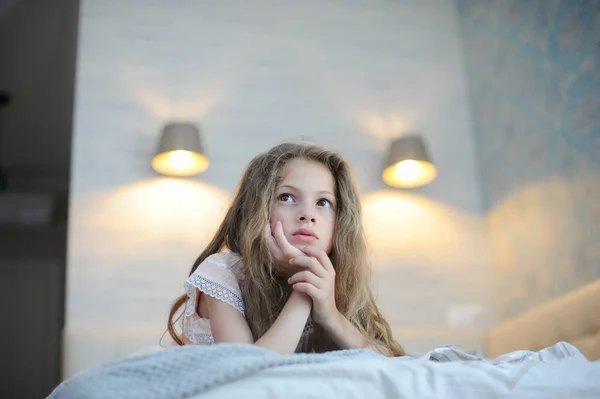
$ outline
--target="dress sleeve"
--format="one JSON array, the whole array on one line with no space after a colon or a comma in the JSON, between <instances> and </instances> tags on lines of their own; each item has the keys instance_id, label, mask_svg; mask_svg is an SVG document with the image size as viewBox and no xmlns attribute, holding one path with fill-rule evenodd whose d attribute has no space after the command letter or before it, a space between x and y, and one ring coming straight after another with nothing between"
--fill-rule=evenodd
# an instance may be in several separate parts
<instances>
[{"instance_id":1,"label":"dress sleeve","mask_svg":"<svg viewBox=\"0 0 600 399\"><path fill-rule=\"evenodd\" d=\"M219 300L232 306L244 315L245 311L237 276L234 270L240 260L238 255L231 253L216 253L207 257L189 277L184 284L185 291L189 298L186 306L185 315L189 316L196 312L197 296L198 291L204 294Z\"/></svg>"}]
</instances>

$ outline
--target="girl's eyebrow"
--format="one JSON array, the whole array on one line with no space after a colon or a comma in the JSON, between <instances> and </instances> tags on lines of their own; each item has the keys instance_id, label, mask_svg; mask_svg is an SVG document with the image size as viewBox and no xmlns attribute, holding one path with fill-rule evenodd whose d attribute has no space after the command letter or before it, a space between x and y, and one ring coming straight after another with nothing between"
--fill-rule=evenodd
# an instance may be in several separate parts
<instances>
[{"instance_id":1,"label":"girl's eyebrow","mask_svg":"<svg viewBox=\"0 0 600 399\"><path fill-rule=\"evenodd\" d=\"M279 189L287 188L298 191L297 188L294 187L289 185L281 185L283 186L279 186Z\"/></svg>"},{"instance_id":2,"label":"girl's eyebrow","mask_svg":"<svg viewBox=\"0 0 600 399\"><path fill-rule=\"evenodd\" d=\"M278 188L281 189L286 188L297 191L301 191L299 189L293 186L289 185L283 185ZM319 194L328 194L334 196L334 194L328 190L322 190L317 193Z\"/></svg>"},{"instance_id":3,"label":"girl's eyebrow","mask_svg":"<svg viewBox=\"0 0 600 399\"><path fill-rule=\"evenodd\" d=\"M318 194L328 194L334 197L336 196L331 192L327 190L323 190L318 192L320 193Z\"/></svg>"}]
</instances>

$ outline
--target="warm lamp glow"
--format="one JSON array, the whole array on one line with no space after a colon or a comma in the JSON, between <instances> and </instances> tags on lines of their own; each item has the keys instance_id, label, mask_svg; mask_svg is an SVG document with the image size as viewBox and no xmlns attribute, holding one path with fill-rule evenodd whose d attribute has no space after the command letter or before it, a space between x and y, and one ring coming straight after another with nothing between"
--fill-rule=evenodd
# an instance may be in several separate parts
<instances>
[{"instance_id":1,"label":"warm lamp glow","mask_svg":"<svg viewBox=\"0 0 600 399\"><path fill-rule=\"evenodd\" d=\"M152 165L153 169L162 174L172 176L190 176L198 174L206 170L210 164L204 153L200 139L200 134L195 125L188 123L170 123L164 127L161 138L158 151L152 161Z\"/></svg>"},{"instance_id":2,"label":"warm lamp glow","mask_svg":"<svg viewBox=\"0 0 600 399\"><path fill-rule=\"evenodd\" d=\"M393 268L430 267L446 267L456 269L460 267L482 267L482 260L486 259L487 244L482 221L479 217L449 206L443 203L407 191L387 190L370 193L363 198L363 225L372 255L372 265L378 270Z\"/></svg>"},{"instance_id":3,"label":"warm lamp glow","mask_svg":"<svg viewBox=\"0 0 600 399\"><path fill-rule=\"evenodd\" d=\"M424 142L419 136L405 136L399 138L392 142L387 157L382 176L383 181L390 186L400 188L412 188L424 185L429 183L435 179L437 175L437 170L435 166L431 161Z\"/></svg>"},{"instance_id":4,"label":"warm lamp glow","mask_svg":"<svg viewBox=\"0 0 600 399\"><path fill-rule=\"evenodd\" d=\"M99 194L77 210L77 214L86 220L74 229L93 230L93 239L102 240L103 245L92 248L86 245L86 253L94 254L94 258L107 259L113 256L131 261L133 265L137 264L149 267L141 259L150 254L163 254L172 253L174 257L181 250L188 256L195 256L198 247L203 247L211 238L223 217L229 201L229 194L220 189L197 180L165 177L157 177L132 184L121 186L114 190ZM88 238L84 233L73 237L72 244L80 248ZM110 273L111 267L106 267L102 273ZM117 261L114 267L121 265ZM140 253L146 254L140 258Z\"/></svg>"},{"instance_id":5,"label":"warm lamp glow","mask_svg":"<svg viewBox=\"0 0 600 399\"><path fill-rule=\"evenodd\" d=\"M209 163L208 159L203 155L195 152L184 150L174 150L157 154L152 161L152 168L161 174L173 176L190 176L198 174L208 169Z\"/></svg>"},{"instance_id":6,"label":"warm lamp glow","mask_svg":"<svg viewBox=\"0 0 600 399\"><path fill-rule=\"evenodd\" d=\"M421 186L429 183L434 180L437 174L437 170L434 165L426 161L412 160L404 160L386 168L383 172L382 178L386 184L393 187L404 188L409 188Z\"/></svg>"}]
</instances>

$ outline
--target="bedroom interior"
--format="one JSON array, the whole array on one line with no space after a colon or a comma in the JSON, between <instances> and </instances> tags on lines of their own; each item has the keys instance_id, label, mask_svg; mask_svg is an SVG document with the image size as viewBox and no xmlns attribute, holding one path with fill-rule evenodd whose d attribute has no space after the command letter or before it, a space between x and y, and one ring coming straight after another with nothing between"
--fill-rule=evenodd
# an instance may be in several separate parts
<instances>
[{"instance_id":1,"label":"bedroom interior","mask_svg":"<svg viewBox=\"0 0 600 399\"><path fill-rule=\"evenodd\" d=\"M190 266L211 235L246 163L253 155L277 143L302 138L340 151L355 168L363 194L364 226L369 240L377 300L398 341L415 356L444 344L492 357L520 349L539 350L564 340L574 345L591 360L600 358L600 142L600 3L592 1L484 1L472 0L344 2L332 0L312 3L256 1L254 8L238 2L181 1L177 7L137 0L123 2L12 0L0 7L0 88L9 98L0 109L0 173L5 177L0 189L0 254L3 314L9 321L2 338L7 382L0 387L0 397L39 397L76 373L157 345L165 329L169 305L179 293ZM428 164L425 182L396 188L383 171L393 157L407 157L394 144L418 138L410 158ZM197 170L172 177L161 175L160 152L173 149L177 134L197 156Z\"/></svg>"}]
</instances>

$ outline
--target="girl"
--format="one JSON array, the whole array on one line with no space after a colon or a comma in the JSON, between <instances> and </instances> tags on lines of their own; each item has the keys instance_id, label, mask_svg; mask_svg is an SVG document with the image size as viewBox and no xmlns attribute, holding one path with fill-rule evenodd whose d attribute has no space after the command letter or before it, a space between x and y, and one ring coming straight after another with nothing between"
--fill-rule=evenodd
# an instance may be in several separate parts
<instances>
[{"instance_id":1,"label":"girl","mask_svg":"<svg viewBox=\"0 0 600 399\"><path fill-rule=\"evenodd\" d=\"M169 315L168 332L179 345L227 342L251 343L282 353L305 352L322 352L339 349L370 348L388 356L403 356L405 351L393 340L390 327L376 306L370 287L370 273L361 221L361 207L357 189L347 163L337 154L314 145L301 143L285 143L253 158L244 174L230 208L212 240L196 260L184 285L185 293L175 301ZM175 316L184 303L181 337L175 330Z\"/></svg>"}]
</instances>

